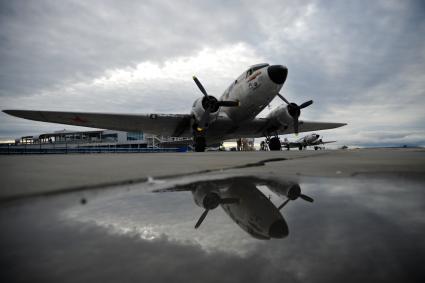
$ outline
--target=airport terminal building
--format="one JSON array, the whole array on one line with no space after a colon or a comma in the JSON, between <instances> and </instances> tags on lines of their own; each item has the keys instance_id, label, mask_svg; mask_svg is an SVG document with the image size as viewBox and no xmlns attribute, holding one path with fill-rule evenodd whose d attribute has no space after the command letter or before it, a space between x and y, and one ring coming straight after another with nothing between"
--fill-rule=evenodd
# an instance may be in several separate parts
<instances>
[{"instance_id":1,"label":"airport terminal building","mask_svg":"<svg viewBox=\"0 0 425 283\"><path fill-rule=\"evenodd\" d=\"M24 136L16 139L14 144L8 144L7 148L9 152L19 151L26 152L35 152L40 151L40 153L47 152L60 152L64 150L72 152L112 152L116 151L121 152L165 151L182 151L187 150L192 142L192 138L172 137L161 137L141 132L128 132L108 130L72 131L64 130L30 136ZM6 150L5 145L2 145L2 151Z\"/></svg>"}]
</instances>

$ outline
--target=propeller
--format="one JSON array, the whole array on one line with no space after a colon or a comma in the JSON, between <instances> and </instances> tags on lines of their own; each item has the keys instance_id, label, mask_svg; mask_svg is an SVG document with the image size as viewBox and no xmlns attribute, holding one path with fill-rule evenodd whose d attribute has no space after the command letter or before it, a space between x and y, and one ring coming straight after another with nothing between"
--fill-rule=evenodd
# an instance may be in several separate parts
<instances>
[{"instance_id":1,"label":"propeller","mask_svg":"<svg viewBox=\"0 0 425 283\"><path fill-rule=\"evenodd\" d=\"M199 227L207 215L209 211L209 209L206 209L202 214L195 225L195 229L199 228Z\"/></svg>"},{"instance_id":2,"label":"propeller","mask_svg":"<svg viewBox=\"0 0 425 283\"><path fill-rule=\"evenodd\" d=\"M314 201L313 198L310 197L301 193L301 190L298 184L292 186L288 192L287 197L287 198L278 208L278 210L280 210L291 200L296 200L298 197L304 200L309 202L313 202Z\"/></svg>"},{"instance_id":3,"label":"propeller","mask_svg":"<svg viewBox=\"0 0 425 283\"><path fill-rule=\"evenodd\" d=\"M293 118L294 126L293 124L294 129L294 133L297 135L299 131L299 121L298 119L301 113L301 109L305 108L313 104L313 100L310 100L305 102L300 105L295 104L297 103L290 102L284 97L280 94L279 93L277 94L288 106L288 111L292 118Z\"/></svg>"},{"instance_id":4,"label":"propeller","mask_svg":"<svg viewBox=\"0 0 425 283\"><path fill-rule=\"evenodd\" d=\"M203 93L204 97L202 101L202 105L205 110L199 122L199 124L197 128L198 131L201 131L205 129L208 123L209 117L209 115L212 111L212 113L216 112L219 108L220 107L234 107L239 106L239 102L235 101L219 101L213 96L209 95L201 83L197 78L198 77L193 76L193 79L200 90Z\"/></svg>"},{"instance_id":5,"label":"propeller","mask_svg":"<svg viewBox=\"0 0 425 283\"><path fill-rule=\"evenodd\" d=\"M199 228L202 223L206 217L209 211L210 210L215 208L219 205L217 204L227 204L238 203L239 201L239 199L235 198L217 198L218 202L211 202L205 210L201 215L196 223L194 227L195 229Z\"/></svg>"},{"instance_id":6,"label":"propeller","mask_svg":"<svg viewBox=\"0 0 425 283\"><path fill-rule=\"evenodd\" d=\"M284 201L278 208L278 210L280 210L290 201L289 197L286 201L285 199L285 203Z\"/></svg>"}]
</instances>

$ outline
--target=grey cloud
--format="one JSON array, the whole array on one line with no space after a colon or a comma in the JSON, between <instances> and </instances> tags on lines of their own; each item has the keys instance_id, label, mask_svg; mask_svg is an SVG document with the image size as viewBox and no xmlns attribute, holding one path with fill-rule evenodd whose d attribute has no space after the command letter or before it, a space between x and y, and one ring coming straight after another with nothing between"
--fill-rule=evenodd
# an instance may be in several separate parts
<instances>
[{"instance_id":1,"label":"grey cloud","mask_svg":"<svg viewBox=\"0 0 425 283\"><path fill-rule=\"evenodd\" d=\"M180 55L188 55L208 45L215 46L240 41L258 34L243 13L235 13L224 5L180 3L162 2L154 1L132 2L97 1L93 2L77 1L56 3L47 1L30 2L22 1L6 1L2 3L1 26L0 32L2 40L0 51L2 85L0 91L0 95L30 95L47 88L63 83L90 79L103 73L105 69L133 66L142 61L161 61ZM242 28L245 32L241 33Z\"/></svg>"},{"instance_id":2,"label":"grey cloud","mask_svg":"<svg viewBox=\"0 0 425 283\"><path fill-rule=\"evenodd\" d=\"M352 131L401 129L415 131L424 131L421 107L424 103L425 43L422 38L425 31L424 6L421 1L338 2L305 1L199 2L192 1L175 3L167 1L137 2L94 2L74 1L57 3L44 1L31 2L21 1L2 1L0 16L0 105L2 109L21 106L34 109L38 104L26 99L47 91L58 93L53 100L37 96L44 109L74 109L96 111L99 104L111 112L187 112L198 91L177 83L171 88L151 85L147 88L100 90L91 89L84 98L63 91L68 85L89 81L104 74L106 70L133 67L142 62L152 62L160 64L181 56L191 56L206 47L214 49L242 42L272 63L281 63L289 66L289 76L282 92L291 100L299 103L312 98L316 103L303 112L302 119L348 122ZM7 128L2 113L2 137L13 131ZM213 81L218 75L212 69L206 81ZM381 116L376 124L370 113ZM276 99L271 106L281 104ZM334 112L344 108L346 112ZM385 116L392 118L385 122Z\"/></svg>"}]
</instances>

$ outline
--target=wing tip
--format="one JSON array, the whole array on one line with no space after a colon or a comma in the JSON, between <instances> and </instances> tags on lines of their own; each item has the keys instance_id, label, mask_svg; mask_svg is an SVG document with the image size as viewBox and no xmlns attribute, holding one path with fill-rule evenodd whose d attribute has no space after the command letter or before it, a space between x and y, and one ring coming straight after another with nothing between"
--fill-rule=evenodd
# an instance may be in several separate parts
<instances>
[{"instance_id":1,"label":"wing tip","mask_svg":"<svg viewBox=\"0 0 425 283\"><path fill-rule=\"evenodd\" d=\"M2 110L2 112L6 113L6 114L15 116L15 113L19 110L4 109L6 110Z\"/></svg>"}]
</instances>

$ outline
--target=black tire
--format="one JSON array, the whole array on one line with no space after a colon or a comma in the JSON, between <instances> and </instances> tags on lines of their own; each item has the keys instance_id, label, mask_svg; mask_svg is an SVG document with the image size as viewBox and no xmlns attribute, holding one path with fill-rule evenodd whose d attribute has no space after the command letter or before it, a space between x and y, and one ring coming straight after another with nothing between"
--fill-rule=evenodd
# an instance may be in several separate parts
<instances>
[{"instance_id":1,"label":"black tire","mask_svg":"<svg viewBox=\"0 0 425 283\"><path fill-rule=\"evenodd\" d=\"M270 139L269 144L269 149L272 151L279 151L281 150L281 146L280 139L278 137L274 137Z\"/></svg>"},{"instance_id":2,"label":"black tire","mask_svg":"<svg viewBox=\"0 0 425 283\"><path fill-rule=\"evenodd\" d=\"M299 146L299 149L300 151L304 149L303 148L302 146Z\"/></svg>"}]
</instances>

